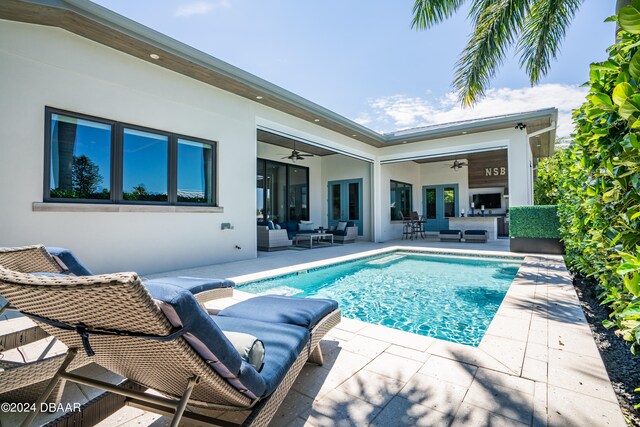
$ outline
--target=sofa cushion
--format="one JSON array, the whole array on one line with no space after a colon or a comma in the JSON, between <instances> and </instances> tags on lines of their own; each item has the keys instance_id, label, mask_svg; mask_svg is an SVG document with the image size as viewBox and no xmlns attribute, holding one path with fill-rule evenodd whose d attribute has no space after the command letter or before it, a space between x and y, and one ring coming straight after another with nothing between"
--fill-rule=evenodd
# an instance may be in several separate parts
<instances>
[{"instance_id":1,"label":"sofa cushion","mask_svg":"<svg viewBox=\"0 0 640 427\"><path fill-rule=\"evenodd\" d=\"M346 228L345 230L330 230L329 233L334 235L335 236L346 236L347 234Z\"/></svg>"},{"instance_id":2,"label":"sofa cushion","mask_svg":"<svg viewBox=\"0 0 640 427\"><path fill-rule=\"evenodd\" d=\"M181 326L184 332L182 337L205 361L209 361L209 365L222 377L237 389L243 392L247 397L252 398L263 396L267 388L266 384L260 375L254 368L244 361L234 347L208 313L202 309L191 292L180 287L166 283L148 282L144 285L172 325L177 328Z\"/></svg>"},{"instance_id":3,"label":"sofa cushion","mask_svg":"<svg viewBox=\"0 0 640 427\"><path fill-rule=\"evenodd\" d=\"M188 291L195 295L201 292L207 291L220 288L234 287L236 285L233 281L222 279L201 278L185 276L179 276L175 277L169 277L144 280L143 283L146 287L148 283L159 284L172 285Z\"/></svg>"},{"instance_id":4,"label":"sofa cushion","mask_svg":"<svg viewBox=\"0 0 640 427\"><path fill-rule=\"evenodd\" d=\"M271 295L267 295L248 299L248 300L235 304L219 312L218 316L249 319L267 322L282 323L304 327L310 330L324 317L338 308L338 304L335 300L315 298L299 298L287 296Z\"/></svg>"},{"instance_id":5,"label":"sofa cushion","mask_svg":"<svg viewBox=\"0 0 640 427\"><path fill-rule=\"evenodd\" d=\"M266 385L263 396L268 396L275 390L310 339L309 333L305 328L285 324L261 322L253 320L229 317L212 316L212 318L219 327L226 332L238 332L247 333L255 336L264 343L265 350L264 365L259 375ZM253 369L247 363L245 369Z\"/></svg>"},{"instance_id":6,"label":"sofa cushion","mask_svg":"<svg viewBox=\"0 0 640 427\"><path fill-rule=\"evenodd\" d=\"M224 335L226 336L238 352L243 360L251 365L259 372L263 368L265 350L263 342L251 334L238 332L226 331L223 330Z\"/></svg>"},{"instance_id":7,"label":"sofa cushion","mask_svg":"<svg viewBox=\"0 0 640 427\"><path fill-rule=\"evenodd\" d=\"M88 276L94 274L80 262L73 252L65 248L57 247L45 247L49 254L60 259L67 269L67 272L77 276Z\"/></svg>"}]
</instances>

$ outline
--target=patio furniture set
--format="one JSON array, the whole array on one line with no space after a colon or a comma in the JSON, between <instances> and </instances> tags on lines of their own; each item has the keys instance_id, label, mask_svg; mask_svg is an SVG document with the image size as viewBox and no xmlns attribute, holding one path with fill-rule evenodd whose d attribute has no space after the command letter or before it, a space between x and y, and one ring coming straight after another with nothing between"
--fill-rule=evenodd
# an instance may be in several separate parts
<instances>
[{"instance_id":1,"label":"patio furniture set","mask_svg":"<svg viewBox=\"0 0 640 427\"><path fill-rule=\"evenodd\" d=\"M40 407L65 380L125 396L128 405L174 417L171 426L177 426L182 419L208 423L216 422L213 410L251 411L243 426L267 426L306 362L323 364L319 342L329 330L340 322L340 312L336 301L325 299L304 299L273 295L260 296L234 305L215 313L208 313L203 302L232 294L234 283L226 280L177 277L143 281L135 272L93 275L70 252L62 250L55 257L42 245L17 248L0 248L0 294L11 304L11 308L34 321L45 332L56 337L69 348L66 355L0 370L0 397L11 396L37 385L40 394L33 412L24 420L24 425L32 424ZM126 378L140 389L124 388L72 371L91 361ZM148 388L159 392L162 396L143 392ZM240 425L220 420L221 425Z\"/></svg>"},{"instance_id":2,"label":"patio furniture set","mask_svg":"<svg viewBox=\"0 0 640 427\"><path fill-rule=\"evenodd\" d=\"M311 248L332 245L335 243L343 244L355 242L358 234L358 227L351 221L341 221L335 226L325 229L323 227L315 228L314 222L306 221L290 221L286 223L278 224L269 221L267 222L259 222L257 226L257 248L261 251L268 251L285 250L292 246Z\"/></svg>"},{"instance_id":3,"label":"patio furniture set","mask_svg":"<svg viewBox=\"0 0 640 427\"><path fill-rule=\"evenodd\" d=\"M459 230L439 230L438 237L441 242L461 242L463 238L465 242L482 243L486 243L488 238L488 234L486 230L467 230L463 231ZM400 214L402 218L403 229L402 240L406 239L411 240L420 238L425 239L426 235L424 230L426 222L426 219L415 211L412 211L409 217L404 217L401 212Z\"/></svg>"}]
</instances>

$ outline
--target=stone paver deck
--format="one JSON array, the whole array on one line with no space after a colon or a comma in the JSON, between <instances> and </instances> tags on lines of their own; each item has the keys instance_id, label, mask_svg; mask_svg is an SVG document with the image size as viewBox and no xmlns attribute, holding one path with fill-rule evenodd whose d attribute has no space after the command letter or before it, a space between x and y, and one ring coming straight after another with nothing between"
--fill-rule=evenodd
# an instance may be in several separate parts
<instances>
[{"instance_id":1,"label":"stone paver deck","mask_svg":"<svg viewBox=\"0 0 640 427\"><path fill-rule=\"evenodd\" d=\"M333 426L337 425L410 426L622 426L626 425L602 361L562 258L550 256L527 256L480 345L472 347L409 333L345 318L321 343L325 359L325 366L306 365L273 420L272 426ZM307 263L305 267L324 264L327 257L338 255L349 258L362 251L387 249L392 245L376 245L367 243L338 247L338 252L326 247L309 251L262 255L258 259L163 274L167 275L184 274L234 278L240 282L267 275L300 269L296 264ZM125 408L102 422L100 426L139 425L167 425L167 418L132 408ZM234 297L209 303L211 308L219 308L252 296L235 290ZM468 245L445 245L452 250L501 250L500 246ZM227 413L222 417L241 422L243 413Z\"/></svg>"}]
</instances>

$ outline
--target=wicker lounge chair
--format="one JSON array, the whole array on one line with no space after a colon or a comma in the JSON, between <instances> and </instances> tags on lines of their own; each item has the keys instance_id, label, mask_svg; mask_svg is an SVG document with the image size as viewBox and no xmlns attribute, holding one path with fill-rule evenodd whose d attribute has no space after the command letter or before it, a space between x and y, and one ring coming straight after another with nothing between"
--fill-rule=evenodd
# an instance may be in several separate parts
<instances>
[{"instance_id":1,"label":"wicker lounge chair","mask_svg":"<svg viewBox=\"0 0 640 427\"><path fill-rule=\"evenodd\" d=\"M23 363L0 361L0 401L22 403L35 402L42 393L63 362L65 355L50 352L55 343L55 337L47 346L37 359ZM31 246L20 248L0 248L0 266L4 266L23 273L38 272L59 273L63 271L59 263L47 251L43 246ZM0 351L8 351L14 349L20 349L38 341L50 337L48 333L30 321L15 318L7 321L20 326L13 329L11 333L0 336ZM88 358L80 356L74 360L68 369L76 369L92 362ZM59 384L51 393L48 401L59 402L63 388L63 384ZM0 315L11 309L13 314L13 307L0 297ZM52 248L52 253L59 253L56 248Z\"/></svg>"},{"instance_id":2,"label":"wicker lounge chair","mask_svg":"<svg viewBox=\"0 0 640 427\"><path fill-rule=\"evenodd\" d=\"M322 308L294 313L287 323L270 323L265 321L209 315L199 305L193 290L160 281L143 283L135 273L123 273L77 277L60 275L44 276L23 273L0 267L0 293L19 310L33 319L49 333L56 336L70 348L62 365L38 402L43 401L60 380L67 380L127 396L130 405L173 416L172 425L177 425L183 417L199 422L235 425L226 421L216 421L200 409L251 411L243 426L267 426L305 363L309 360L321 362L316 349L322 337L341 320L336 303L328 300L311 300L311 304L321 304ZM164 397L123 389L113 385L67 372L77 355L84 353L92 361L137 383L160 392ZM258 371L244 360L225 336L226 331L250 333L263 341L265 349L264 366ZM29 424L37 414L32 412L24 423ZM208 288L200 286L197 290L207 292ZM198 410L185 411L187 407Z\"/></svg>"}]
</instances>

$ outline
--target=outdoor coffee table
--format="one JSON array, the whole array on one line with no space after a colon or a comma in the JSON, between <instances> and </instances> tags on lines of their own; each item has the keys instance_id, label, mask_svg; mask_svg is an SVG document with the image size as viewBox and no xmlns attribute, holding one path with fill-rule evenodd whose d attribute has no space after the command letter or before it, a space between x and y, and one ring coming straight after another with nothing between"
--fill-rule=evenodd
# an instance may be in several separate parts
<instances>
[{"instance_id":1,"label":"outdoor coffee table","mask_svg":"<svg viewBox=\"0 0 640 427\"><path fill-rule=\"evenodd\" d=\"M317 246L323 241L330 241L330 245L333 246L333 234L327 233L323 233L317 232L319 233L313 233L297 234L295 237L295 242L294 242L296 246L302 246L300 242L307 242L306 246L311 249L313 246L315 240Z\"/></svg>"}]
</instances>

